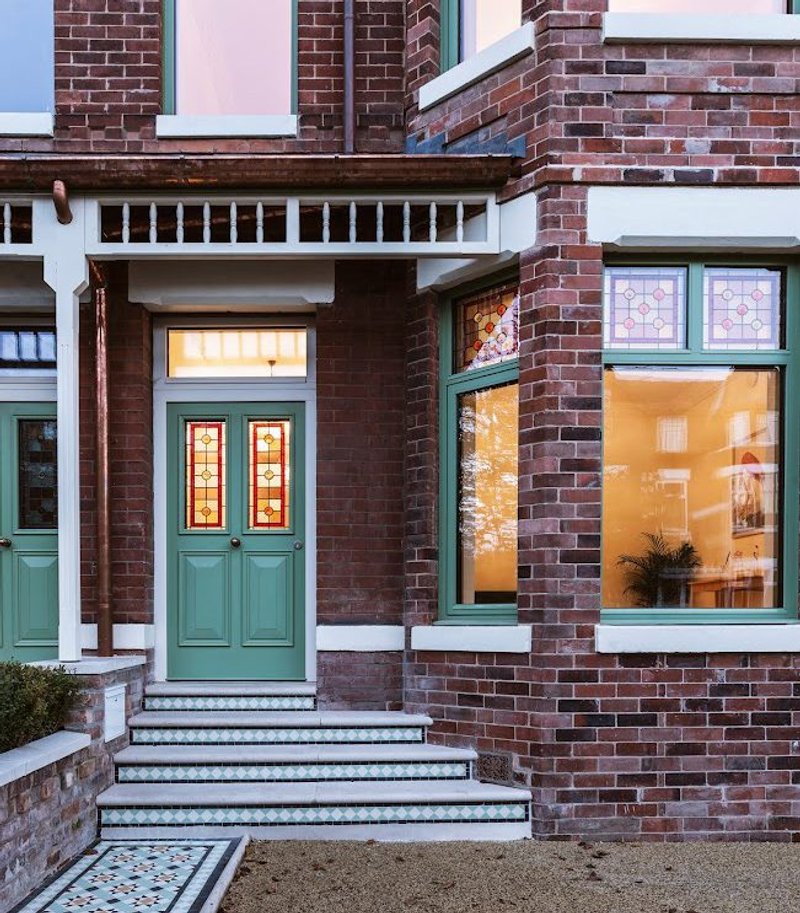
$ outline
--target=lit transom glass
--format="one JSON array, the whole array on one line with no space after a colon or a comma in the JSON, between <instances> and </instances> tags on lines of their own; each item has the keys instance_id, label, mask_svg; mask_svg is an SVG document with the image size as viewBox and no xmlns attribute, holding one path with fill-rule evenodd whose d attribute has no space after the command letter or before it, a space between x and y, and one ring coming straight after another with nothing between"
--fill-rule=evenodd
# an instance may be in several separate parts
<instances>
[{"instance_id":1,"label":"lit transom glass","mask_svg":"<svg viewBox=\"0 0 800 913\"><path fill-rule=\"evenodd\" d=\"M306 329L276 328L242 328L220 329L168 329L168 377L175 378L281 378L303 377L307 376L307 333Z\"/></svg>"}]
</instances>

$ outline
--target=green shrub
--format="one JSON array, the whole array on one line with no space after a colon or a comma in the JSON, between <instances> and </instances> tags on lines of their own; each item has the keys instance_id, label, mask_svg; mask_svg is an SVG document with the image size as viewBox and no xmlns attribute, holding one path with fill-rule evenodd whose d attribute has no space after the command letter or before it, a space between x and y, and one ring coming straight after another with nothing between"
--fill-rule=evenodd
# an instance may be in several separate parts
<instances>
[{"instance_id":1,"label":"green shrub","mask_svg":"<svg viewBox=\"0 0 800 913\"><path fill-rule=\"evenodd\" d=\"M12 661L0 663L0 752L4 752L51 734L63 728L69 713L76 705L81 691L80 680L63 667L43 668Z\"/></svg>"}]
</instances>

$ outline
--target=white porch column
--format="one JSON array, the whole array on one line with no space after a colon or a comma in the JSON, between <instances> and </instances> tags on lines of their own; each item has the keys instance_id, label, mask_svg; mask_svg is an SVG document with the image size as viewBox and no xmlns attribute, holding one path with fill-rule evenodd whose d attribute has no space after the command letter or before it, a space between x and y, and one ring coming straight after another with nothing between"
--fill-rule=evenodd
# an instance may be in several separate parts
<instances>
[{"instance_id":1,"label":"white porch column","mask_svg":"<svg viewBox=\"0 0 800 913\"><path fill-rule=\"evenodd\" d=\"M58 659L64 662L76 662L81 660L80 519L79 406L79 296L89 284L89 274L84 245L84 200L75 198L71 203L74 220L68 225L58 225L52 201L37 201L34 217L36 240L44 254L44 280L54 290L56 298L58 445L57 449L58 503L59 617Z\"/></svg>"}]
</instances>

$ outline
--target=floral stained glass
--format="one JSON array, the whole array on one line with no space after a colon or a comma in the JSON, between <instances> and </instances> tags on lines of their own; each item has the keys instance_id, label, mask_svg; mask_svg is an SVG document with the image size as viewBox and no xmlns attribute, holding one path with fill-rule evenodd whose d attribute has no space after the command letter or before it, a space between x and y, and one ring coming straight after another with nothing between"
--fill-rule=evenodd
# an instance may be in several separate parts
<instances>
[{"instance_id":1,"label":"floral stained glass","mask_svg":"<svg viewBox=\"0 0 800 913\"><path fill-rule=\"evenodd\" d=\"M225 475L226 450L225 421L191 420L186 422L186 526L188 530L224 529L226 520L225 514L226 508Z\"/></svg>"},{"instance_id":2,"label":"floral stained glass","mask_svg":"<svg viewBox=\"0 0 800 913\"><path fill-rule=\"evenodd\" d=\"M773 269L747 268L707 268L704 275L704 312L703 329L704 347L711 350L743 350L776 349L780 347L781 329L781 271Z\"/></svg>"},{"instance_id":3,"label":"floral stained glass","mask_svg":"<svg viewBox=\"0 0 800 913\"><path fill-rule=\"evenodd\" d=\"M653 348L658 349L679 349L685 347L686 333L686 272L685 268L609 267L605 269L604 290L604 343L606 348L617 349Z\"/></svg>"},{"instance_id":4,"label":"floral stained glass","mask_svg":"<svg viewBox=\"0 0 800 913\"><path fill-rule=\"evenodd\" d=\"M287 529L289 524L290 456L290 421L286 419L272 420L250 420L248 428L248 437L250 448L249 487L249 528L257 530L272 530Z\"/></svg>"},{"instance_id":5,"label":"floral stained glass","mask_svg":"<svg viewBox=\"0 0 800 913\"><path fill-rule=\"evenodd\" d=\"M497 288L460 300L455 311L455 371L475 369L502 362L518 355L519 341L519 296L516 284Z\"/></svg>"}]
</instances>

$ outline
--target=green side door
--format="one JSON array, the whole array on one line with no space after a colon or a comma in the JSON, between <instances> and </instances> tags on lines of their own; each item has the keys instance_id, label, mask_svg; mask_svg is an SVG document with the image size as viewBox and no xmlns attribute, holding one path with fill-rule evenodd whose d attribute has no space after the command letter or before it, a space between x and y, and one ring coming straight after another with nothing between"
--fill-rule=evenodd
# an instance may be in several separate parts
<instances>
[{"instance_id":1,"label":"green side door","mask_svg":"<svg viewBox=\"0 0 800 913\"><path fill-rule=\"evenodd\" d=\"M305 565L304 406L300 404L237 403L233 404L173 404L168 407L168 515L169 533L168 590L168 675L170 679L234 680L302 680L305 676Z\"/></svg>"},{"instance_id":2,"label":"green side door","mask_svg":"<svg viewBox=\"0 0 800 913\"><path fill-rule=\"evenodd\" d=\"M0 408L0 659L26 661L55 658L57 654L58 632L58 569L56 428L55 403L1 403Z\"/></svg>"}]
</instances>

